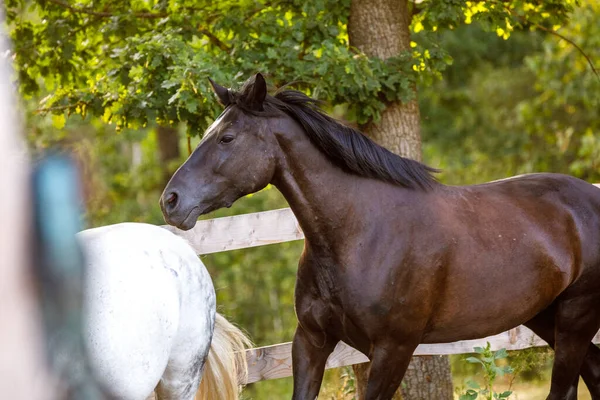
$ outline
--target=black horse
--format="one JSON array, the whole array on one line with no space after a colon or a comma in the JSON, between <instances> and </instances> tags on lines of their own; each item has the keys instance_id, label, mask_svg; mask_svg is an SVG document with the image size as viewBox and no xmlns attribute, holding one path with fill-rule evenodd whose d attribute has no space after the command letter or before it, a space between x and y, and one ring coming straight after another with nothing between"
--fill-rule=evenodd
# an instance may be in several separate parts
<instances>
[{"instance_id":1,"label":"black horse","mask_svg":"<svg viewBox=\"0 0 600 400\"><path fill-rule=\"evenodd\" d=\"M402 379L414 349L420 343L446 342L485 337L524 323L556 350L549 400L575 399L579 374L583 377L594 399L600 399L600 350L590 342L600 327L600 189L573 177L555 174L532 174L480 185L457 187L441 185L432 176L432 168L393 154L355 130L342 125L323 113L312 99L299 92L286 90L269 97L263 77L258 73L237 92L212 84L225 110L209 129L196 150L174 175L162 195L161 204L166 221L182 229L191 229L200 215L225 206L272 183L282 192L298 219L306 238L298 272L295 303L299 324L293 342L294 400L314 399L318 395L326 360L340 339L366 354L371 361L365 399L391 399Z\"/></svg>"}]
</instances>

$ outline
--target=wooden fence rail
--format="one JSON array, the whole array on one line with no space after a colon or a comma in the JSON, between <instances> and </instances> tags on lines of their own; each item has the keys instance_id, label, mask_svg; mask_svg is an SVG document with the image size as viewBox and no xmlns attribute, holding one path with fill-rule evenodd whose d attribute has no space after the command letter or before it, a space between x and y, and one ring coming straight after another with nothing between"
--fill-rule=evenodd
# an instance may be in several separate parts
<instances>
[{"instance_id":1,"label":"wooden fence rail","mask_svg":"<svg viewBox=\"0 0 600 400\"><path fill-rule=\"evenodd\" d=\"M185 232L170 226L164 227L188 240L198 254L206 254L304 239L298 222L289 208L200 221L192 230ZM483 347L489 341L494 350L505 348L509 350L516 350L546 345L546 343L526 327L520 326L505 332L482 339L468 340L442 344L421 344L416 350L415 355L443 355L471 353L476 346ZM249 372L248 383L291 376L291 342L247 350ZM368 357L344 343L339 343L327 362L327 369L367 362ZM594 337L594 343L600 343L600 332Z\"/></svg>"},{"instance_id":2,"label":"wooden fence rail","mask_svg":"<svg viewBox=\"0 0 600 400\"><path fill-rule=\"evenodd\" d=\"M488 341L494 351L504 347L508 350L519 350L534 347L546 346L548 344L523 325L505 332L496 335L481 339L461 341L441 344L420 344L413 355L444 355L472 353L475 346L484 347ZM288 377L292 375L291 342L248 350L247 355L249 374L247 384L258 381ZM365 355L341 341L327 360L326 368L334 368L363 363L369 361ZM592 341L600 345L600 332L598 332Z\"/></svg>"}]
</instances>

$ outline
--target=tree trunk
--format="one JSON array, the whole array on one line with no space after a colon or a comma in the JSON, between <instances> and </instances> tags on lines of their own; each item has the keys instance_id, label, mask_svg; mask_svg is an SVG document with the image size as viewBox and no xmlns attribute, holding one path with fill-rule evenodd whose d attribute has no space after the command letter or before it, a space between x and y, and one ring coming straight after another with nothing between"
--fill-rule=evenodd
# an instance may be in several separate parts
<instances>
[{"instance_id":1,"label":"tree trunk","mask_svg":"<svg viewBox=\"0 0 600 400\"><path fill-rule=\"evenodd\" d=\"M163 171L163 179L164 183L163 188L167 184L174 171L171 167L172 161L176 161L180 159L179 136L176 128L164 126L158 126L157 131L157 138L159 150L159 157Z\"/></svg>"},{"instance_id":2,"label":"tree trunk","mask_svg":"<svg viewBox=\"0 0 600 400\"><path fill-rule=\"evenodd\" d=\"M348 27L350 44L369 56L384 59L398 55L403 51L410 49L410 18L407 0L352 0ZM420 119L418 104L416 99L406 104L398 102L389 104L382 114L381 120L377 124L371 123L364 128L365 132L380 144L392 151L403 156L419 160L421 159Z\"/></svg>"},{"instance_id":3,"label":"tree trunk","mask_svg":"<svg viewBox=\"0 0 600 400\"><path fill-rule=\"evenodd\" d=\"M384 59L397 55L406 50L410 50L410 26L411 16L407 0L352 0L348 27L350 44L369 56ZM381 120L377 124L371 123L364 127L364 132L380 144L399 155L421 161L420 115L417 100L406 103L397 102L389 104L382 114ZM396 394L394 399L416 400L431 399L453 399L453 390L448 357L429 356L427 357L414 357L405 375L401 389ZM362 364L354 367L357 381L357 392L360 399L364 398L369 364Z\"/></svg>"}]
</instances>

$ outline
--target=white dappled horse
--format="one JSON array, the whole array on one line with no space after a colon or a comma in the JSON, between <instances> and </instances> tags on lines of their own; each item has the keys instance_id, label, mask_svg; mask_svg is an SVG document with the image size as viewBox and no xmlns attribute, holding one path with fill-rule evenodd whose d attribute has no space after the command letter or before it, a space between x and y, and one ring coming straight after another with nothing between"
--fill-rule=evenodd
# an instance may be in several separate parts
<instances>
[{"instance_id":1,"label":"white dappled horse","mask_svg":"<svg viewBox=\"0 0 600 400\"><path fill-rule=\"evenodd\" d=\"M143 400L155 394L158 399L180 400L203 399L233 400L238 398L239 390L247 372L244 350L250 342L245 335L216 312L214 287L206 269L194 251L185 240L158 226L136 223L124 223L86 230L79 233L78 238L85 254L86 270L84 293L85 327L85 339L92 370L103 388L111 397L127 400Z\"/></svg>"}]
</instances>

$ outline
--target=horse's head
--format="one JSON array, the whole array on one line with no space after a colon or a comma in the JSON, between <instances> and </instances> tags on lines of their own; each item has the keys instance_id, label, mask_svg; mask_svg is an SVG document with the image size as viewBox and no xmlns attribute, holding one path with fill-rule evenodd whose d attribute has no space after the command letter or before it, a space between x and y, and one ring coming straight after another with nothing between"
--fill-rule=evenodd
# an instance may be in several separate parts
<instances>
[{"instance_id":1,"label":"horse's head","mask_svg":"<svg viewBox=\"0 0 600 400\"><path fill-rule=\"evenodd\" d=\"M160 199L160 204L166 222L181 229L187 230L193 228L199 216L223 207L228 207L239 198L264 188L271 180L275 171L277 142L267 123L269 113L265 112L263 104L267 95L266 82L261 74L257 74L246 82L240 91L235 93L211 81L213 89L225 110L206 131L203 138L198 146L186 161L176 172L167 185Z\"/></svg>"}]
</instances>

